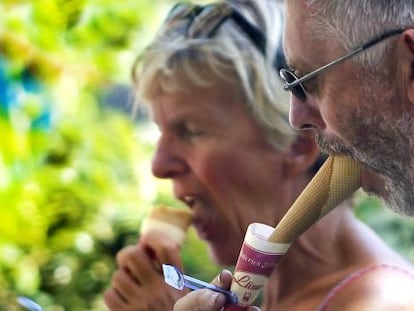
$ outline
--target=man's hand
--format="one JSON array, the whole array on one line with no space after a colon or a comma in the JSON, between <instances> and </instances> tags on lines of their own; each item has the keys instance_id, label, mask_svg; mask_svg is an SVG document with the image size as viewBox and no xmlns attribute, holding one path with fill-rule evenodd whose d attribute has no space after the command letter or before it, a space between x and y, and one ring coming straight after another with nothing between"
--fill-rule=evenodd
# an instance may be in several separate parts
<instances>
[{"instance_id":1,"label":"man's hand","mask_svg":"<svg viewBox=\"0 0 414 311\"><path fill-rule=\"evenodd\" d=\"M225 306L226 300L225 295L208 289L201 289L192 292L188 294L184 297L178 300L174 306L174 311L220 311ZM224 289L229 289L231 284L232 279L232 275L228 270L223 270L211 283ZM260 309L256 307L242 308L235 306L229 306L227 310L237 310L256 311L260 311Z\"/></svg>"}]
</instances>

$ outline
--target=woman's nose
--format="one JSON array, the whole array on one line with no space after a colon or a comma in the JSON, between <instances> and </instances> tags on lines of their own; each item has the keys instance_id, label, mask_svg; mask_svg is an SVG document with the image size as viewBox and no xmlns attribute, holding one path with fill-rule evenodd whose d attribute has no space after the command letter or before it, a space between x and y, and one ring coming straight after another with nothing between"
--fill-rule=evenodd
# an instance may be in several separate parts
<instances>
[{"instance_id":1,"label":"woman's nose","mask_svg":"<svg viewBox=\"0 0 414 311\"><path fill-rule=\"evenodd\" d=\"M325 125L318 108L311 105L309 102L312 99L308 98L305 102L292 95L291 94L290 101L289 121L292 127L298 130L315 129L321 129L325 127Z\"/></svg>"},{"instance_id":2,"label":"woman's nose","mask_svg":"<svg viewBox=\"0 0 414 311\"><path fill-rule=\"evenodd\" d=\"M173 178L185 172L187 166L184 159L181 155L180 151L175 145L174 147L174 142L167 140L169 139L160 138L155 151L152 161L152 171L153 175L159 178Z\"/></svg>"}]
</instances>

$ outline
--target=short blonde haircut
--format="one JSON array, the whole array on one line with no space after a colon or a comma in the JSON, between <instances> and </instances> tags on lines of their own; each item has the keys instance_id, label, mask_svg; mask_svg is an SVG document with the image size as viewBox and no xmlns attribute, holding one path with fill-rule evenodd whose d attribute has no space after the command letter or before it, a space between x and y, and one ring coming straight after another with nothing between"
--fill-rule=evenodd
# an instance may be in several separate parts
<instances>
[{"instance_id":1,"label":"short blonde haircut","mask_svg":"<svg viewBox=\"0 0 414 311\"><path fill-rule=\"evenodd\" d=\"M133 79L136 90L138 104L151 105L151 100L160 92L184 91L192 87L211 87L218 83L228 83L234 90L238 91L255 118L263 127L267 133L270 140L279 148L286 148L294 141L295 133L288 122L288 94L283 91L281 82L277 71L273 66L275 59L276 52L282 49L281 40L283 20L282 5L272 1L266 0L244 1L229 1L251 23L260 28L267 40L265 56L230 17L221 24L216 34L210 38L188 38L183 33L183 24L189 21L176 22L172 25L167 23L161 28L154 40L139 57L133 69Z\"/></svg>"}]
</instances>

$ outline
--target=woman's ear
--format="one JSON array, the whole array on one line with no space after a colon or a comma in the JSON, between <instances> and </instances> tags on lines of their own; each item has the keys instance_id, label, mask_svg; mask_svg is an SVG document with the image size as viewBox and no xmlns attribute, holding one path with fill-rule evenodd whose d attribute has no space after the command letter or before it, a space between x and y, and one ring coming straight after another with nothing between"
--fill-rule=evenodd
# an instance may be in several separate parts
<instances>
[{"instance_id":1,"label":"woman's ear","mask_svg":"<svg viewBox=\"0 0 414 311\"><path fill-rule=\"evenodd\" d=\"M290 152L286 154L284 169L284 176L287 178L293 178L299 175L308 173L320 154L320 152L315 142L314 138L309 131L300 131L295 141L290 148Z\"/></svg>"},{"instance_id":2,"label":"woman's ear","mask_svg":"<svg viewBox=\"0 0 414 311\"><path fill-rule=\"evenodd\" d=\"M401 42L400 40L401 46L400 55L398 55L398 59L400 59L403 77L406 87L407 96L411 103L414 104L414 29L405 30L401 36Z\"/></svg>"}]
</instances>

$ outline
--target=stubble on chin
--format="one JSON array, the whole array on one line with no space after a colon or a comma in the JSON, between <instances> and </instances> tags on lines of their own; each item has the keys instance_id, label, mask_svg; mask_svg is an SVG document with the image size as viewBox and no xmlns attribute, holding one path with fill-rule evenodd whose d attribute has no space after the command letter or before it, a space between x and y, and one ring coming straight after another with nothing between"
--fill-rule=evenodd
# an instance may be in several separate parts
<instances>
[{"instance_id":1,"label":"stubble on chin","mask_svg":"<svg viewBox=\"0 0 414 311\"><path fill-rule=\"evenodd\" d=\"M408 183L408 184L402 181L397 182L393 179L387 178L385 180L385 193L382 197L387 206L392 210L401 215L414 216L414 201L413 184L412 182Z\"/></svg>"},{"instance_id":2,"label":"stubble on chin","mask_svg":"<svg viewBox=\"0 0 414 311\"><path fill-rule=\"evenodd\" d=\"M316 142L320 150L324 153L331 155L341 155L345 156L354 157L352 150L350 147L346 146L346 144L337 140L338 139L331 139L327 137L315 130L313 134Z\"/></svg>"},{"instance_id":3,"label":"stubble on chin","mask_svg":"<svg viewBox=\"0 0 414 311\"><path fill-rule=\"evenodd\" d=\"M342 139L337 136L327 136L317 129L313 129L313 135L321 151L331 155L338 155L349 156L383 177L385 186L379 194L389 206L393 210L401 214L414 216L414 134L414 120L412 116L411 106L405 98L401 96L401 91L395 88L395 81L388 78L378 78L384 75L369 75L365 72L357 77L359 87L361 91L352 98L346 98L351 102L335 102L337 108L335 112L336 128L341 135Z\"/></svg>"},{"instance_id":4,"label":"stubble on chin","mask_svg":"<svg viewBox=\"0 0 414 311\"><path fill-rule=\"evenodd\" d=\"M412 152L409 146L412 145L404 139L400 139L400 144L394 145L395 150L390 144L388 148L393 148L393 149L386 152L381 152L380 148L372 150L368 143L362 150L349 147L340 142L328 139L321 134L315 133L315 138L321 150L332 155L340 155L349 156L362 163L381 176L384 180L384 192L369 193L381 197L390 209L400 214L410 216L414 216L414 172L410 160ZM382 144L378 141L377 146Z\"/></svg>"},{"instance_id":5,"label":"stubble on chin","mask_svg":"<svg viewBox=\"0 0 414 311\"><path fill-rule=\"evenodd\" d=\"M339 155L348 156L362 163L370 169L383 177L385 186L382 192L373 194L381 197L391 210L403 215L414 216L414 167L410 164L414 163L411 158L414 153L414 146L413 139L406 133L411 133L412 125L412 120L406 116L392 120L386 120L370 119L354 115L354 128L349 130L355 136L350 146L336 138L327 137L316 131L314 133L315 139L319 147L322 151L332 155Z\"/></svg>"}]
</instances>

